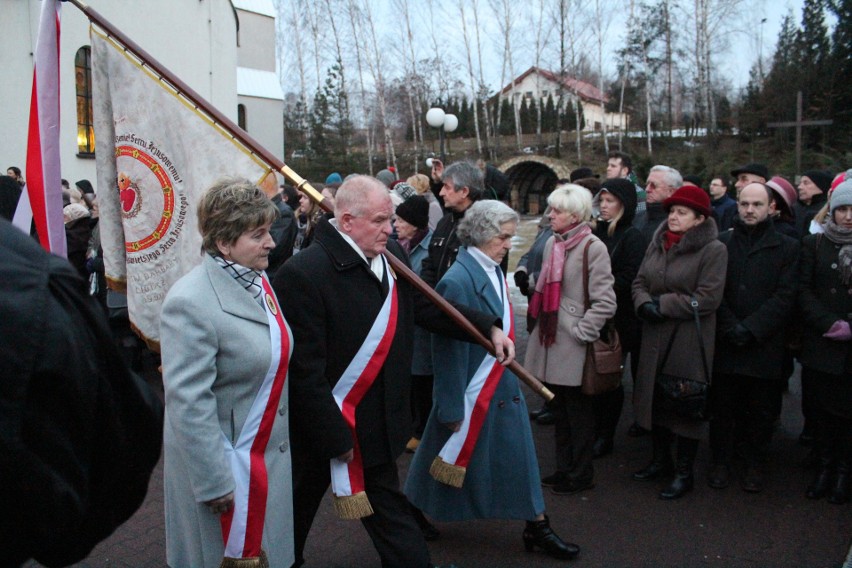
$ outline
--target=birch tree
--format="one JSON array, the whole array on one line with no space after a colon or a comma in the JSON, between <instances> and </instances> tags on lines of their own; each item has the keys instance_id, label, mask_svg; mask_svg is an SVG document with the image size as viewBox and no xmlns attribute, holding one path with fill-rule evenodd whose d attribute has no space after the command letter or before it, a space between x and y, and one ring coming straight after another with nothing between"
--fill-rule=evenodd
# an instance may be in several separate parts
<instances>
[{"instance_id":1,"label":"birch tree","mask_svg":"<svg viewBox=\"0 0 852 568\"><path fill-rule=\"evenodd\" d=\"M379 116L381 123L385 145L385 151L386 163L388 167L392 166L397 169L396 157L393 139L388 119L384 72L385 61L382 55L382 51L379 46L370 0L364 0L362 10L369 35L367 44L369 48L366 59L372 76L375 83L379 109Z\"/></svg>"},{"instance_id":2,"label":"birch tree","mask_svg":"<svg viewBox=\"0 0 852 568\"><path fill-rule=\"evenodd\" d=\"M598 79L598 86L602 96L605 92L604 87L604 72L603 67L604 45L612 17L612 10L604 9L602 0L594 0L594 20L593 29L595 33L597 48L599 78ZM604 150L608 155L609 151L607 132L606 115L605 108L602 108L602 133L604 145Z\"/></svg>"},{"instance_id":3,"label":"birch tree","mask_svg":"<svg viewBox=\"0 0 852 568\"><path fill-rule=\"evenodd\" d=\"M373 176L373 169L374 133L372 126L370 107L367 97L364 78L362 47L360 27L361 20L360 11L356 3L358 0L348 0L348 15L352 30L353 45L355 52L359 81L361 106L363 115L362 118L366 127L368 162L368 173Z\"/></svg>"},{"instance_id":4,"label":"birch tree","mask_svg":"<svg viewBox=\"0 0 852 568\"><path fill-rule=\"evenodd\" d=\"M419 81L411 80L406 83L407 98L412 129L412 134L414 149L414 172L418 173L421 160L421 147L424 143L422 118L424 114L422 93L419 88ZM417 60L414 47L414 37L412 32L409 0L395 0L396 11L401 13L405 23L406 39L402 48L402 60L406 62L406 73L412 80L419 77L418 73Z\"/></svg>"},{"instance_id":5,"label":"birch tree","mask_svg":"<svg viewBox=\"0 0 852 568\"><path fill-rule=\"evenodd\" d=\"M476 82L472 60L472 48L467 23L465 4L465 0L458 0L458 7L461 20L462 32L464 41L470 89L473 108L474 126L477 145L477 152L479 157L483 157L483 152L482 141L480 132L479 117L480 112L479 89Z\"/></svg>"},{"instance_id":6,"label":"birch tree","mask_svg":"<svg viewBox=\"0 0 852 568\"><path fill-rule=\"evenodd\" d=\"M535 13L530 13L530 24L534 33L534 66L540 70L542 56L549 39L550 33L553 28L552 20L548 18L545 22L545 0L538 0ZM539 148L543 147L542 128L542 117L541 72L535 72L537 94L535 102L536 108L536 143Z\"/></svg>"}]
</instances>

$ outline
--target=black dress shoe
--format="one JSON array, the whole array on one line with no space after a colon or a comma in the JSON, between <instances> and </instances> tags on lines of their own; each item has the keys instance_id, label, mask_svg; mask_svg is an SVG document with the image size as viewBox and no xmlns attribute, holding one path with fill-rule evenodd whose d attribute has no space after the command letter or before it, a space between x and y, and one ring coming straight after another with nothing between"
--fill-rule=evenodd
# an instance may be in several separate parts
<instances>
[{"instance_id":1,"label":"black dress shoe","mask_svg":"<svg viewBox=\"0 0 852 568\"><path fill-rule=\"evenodd\" d=\"M523 540L525 548L528 552L532 552L535 547L541 548L545 553L554 558L567 560L575 558L580 553L580 548L575 544L565 542L551 530L548 517L546 515L543 521L527 521L525 529L523 533Z\"/></svg>"},{"instance_id":2,"label":"black dress shoe","mask_svg":"<svg viewBox=\"0 0 852 568\"><path fill-rule=\"evenodd\" d=\"M565 482L551 487L551 491L555 494L560 495L569 495L594 488L595 486L594 482L590 481L580 481L568 479Z\"/></svg>"},{"instance_id":3,"label":"black dress shoe","mask_svg":"<svg viewBox=\"0 0 852 568\"><path fill-rule=\"evenodd\" d=\"M810 485L808 487L806 491L806 497L809 499L819 499L826 495L828 491L832 476L832 470L829 468L821 468Z\"/></svg>"},{"instance_id":4,"label":"black dress shoe","mask_svg":"<svg viewBox=\"0 0 852 568\"><path fill-rule=\"evenodd\" d=\"M654 461L647 466L647 467L632 474L632 479L639 481L650 481L669 476L673 473L674 468L672 463L663 463Z\"/></svg>"},{"instance_id":5,"label":"black dress shoe","mask_svg":"<svg viewBox=\"0 0 852 568\"><path fill-rule=\"evenodd\" d=\"M610 454L613 452L614 446L613 440L610 438L605 438L601 437L596 439L593 445L592 454L593 452L593 458L600 458Z\"/></svg>"},{"instance_id":6,"label":"black dress shoe","mask_svg":"<svg viewBox=\"0 0 852 568\"><path fill-rule=\"evenodd\" d=\"M543 405L542 407L536 410L533 410L529 411L529 417L534 420L538 418L541 414L547 411L546 405Z\"/></svg>"},{"instance_id":7,"label":"black dress shoe","mask_svg":"<svg viewBox=\"0 0 852 568\"><path fill-rule=\"evenodd\" d=\"M684 474L679 473L675 476L670 485L661 491L659 495L660 499L671 500L678 499L694 488L694 477L692 473Z\"/></svg>"},{"instance_id":8,"label":"black dress shoe","mask_svg":"<svg viewBox=\"0 0 852 568\"><path fill-rule=\"evenodd\" d=\"M538 424L543 425L553 425L556 419L555 414L545 408L543 412L538 415L535 420Z\"/></svg>"},{"instance_id":9,"label":"black dress shoe","mask_svg":"<svg viewBox=\"0 0 852 568\"><path fill-rule=\"evenodd\" d=\"M627 434L631 437L641 437L650 434L650 430L645 429L634 422L629 428Z\"/></svg>"},{"instance_id":10,"label":"black dress shoe","mask_svg":"<svg viewBox=\"0 0 852 568\"><path fill-rule=\"evenodd\" d=\"M707 480L708 486L715 489L722 489L729 486L730 474L730 469L728 465L724 463L713 463L709 472Z\"/></svg>"},{"instance_id":11,"label":"black dress shoe","mask_svg":"<svg viewBox=\"0 0 852 568\"><path fill-rule=\"evenodd\" d=\"M765 477L763 472L756 466L749 466L740 480L740 485L743 491L751 493L758 493L764 490L765 484Z\"/></svg>"},{"instance_id":12,"label":"black dress shoe","mask_svg":"<svg viewBox=\"0 0 852 568\"><path fill-rule=\"evenodd\" d=\"M541 482L542 486L547 487L552 487L564 483L567 479L567 474L561 471L557 471L553 474L542 478Z\"/></svg>"}]
</instances>

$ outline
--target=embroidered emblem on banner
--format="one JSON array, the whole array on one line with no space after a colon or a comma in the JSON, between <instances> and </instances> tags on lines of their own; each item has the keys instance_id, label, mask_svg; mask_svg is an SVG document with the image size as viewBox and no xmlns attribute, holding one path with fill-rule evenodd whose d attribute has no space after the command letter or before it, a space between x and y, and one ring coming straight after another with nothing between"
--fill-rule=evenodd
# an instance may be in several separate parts
<instances>
[{"instance_id":1,"label":"embroidered emblem on banner","mask_svg":"<svg viewBox=\"0 0 852 568\"><path fill-rule=\"evenodd\" d=\"M115 154L118 171L117 182L122 215L127 229L129 220L133 231L127 231L129 239L125 243L126 251L131 253L140 251L154 246L168 233L174 217L175 205L175 193L165 167L152 155L137 147L126 145L116 146Z\"/></svg>"}]
</instances>

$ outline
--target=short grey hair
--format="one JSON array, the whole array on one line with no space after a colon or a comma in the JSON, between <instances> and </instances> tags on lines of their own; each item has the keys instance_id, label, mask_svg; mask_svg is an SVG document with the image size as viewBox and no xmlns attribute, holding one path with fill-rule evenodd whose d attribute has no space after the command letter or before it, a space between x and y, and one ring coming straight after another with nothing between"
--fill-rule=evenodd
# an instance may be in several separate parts
<instances>
[{"instance_id":1,"label":"short grey hair","mask_svg":"<svg viewBox=\"0 0 852 568\"><path fill-rule=\"evenodd\" d=\"M358 175L350 178L348 177L338 189L335 198L335 217L340 218L344 212L348 212L355 217L360 217L367 213L368 199L373 192L382 193L390 199L390 195L386 186L376 178L364 175Z\"/></svg>"},{"instance_id":2,"label":"short grey hair","mask_svg":"<svg viewBox=\"0 0 852 568\"><path fill-rule=\"evenodd\" d=\"M482 200L475 203L465 211L464 215L457 227L457 235L462 245L478 247L483 245L493 238L501 234L501 226L506 223L519 223L519 214L507 205L499 201L493 200Z\"/></svg>"},{"instance_id":3,"label":"short grey hair","mask_svg":"<svg viewBox=\"0 0 852 568\"><path fill-rule=\"evenodd\" d=\"M656 165L651 168L650 172L662 172L664 182L670 187L676 190L683 185L683 178L680 172L673 168L663 165Z\"/></svg>"},{"instance_id":4,"label":"short grey hair","mask_svg":"<svg viewBox=\"0 0 852 568\"><path fill-rule=\"evenodd\" d=\"M484 176L481 170L473 163L466 161L460 161L452 164L443 171L443 179L451 179L453 184L457 191L464 187L469 188L468 198L472 201L476 201L482 198L484 191Z\"/></svg>"},{"instance_id":5,"label":"short grey hair","mask_svg":"<svg viewBox=\"0 0 852 568\"><path fill-rule=\"evenodd\" d=\"M567 183L558 186L547 198L547 202L550 207L573 214L579 215L581 221L588 221L592 220L593 205L591 192L586 188L576 184Z\"/></svg>"}]
</instances>

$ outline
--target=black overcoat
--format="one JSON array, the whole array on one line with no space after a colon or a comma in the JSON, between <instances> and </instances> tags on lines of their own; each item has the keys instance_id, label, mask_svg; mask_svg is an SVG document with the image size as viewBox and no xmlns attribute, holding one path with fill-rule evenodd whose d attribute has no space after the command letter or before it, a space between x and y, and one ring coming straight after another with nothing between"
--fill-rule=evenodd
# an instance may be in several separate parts
<instances>
[{"instance_id":1,"label":"black overcoat","mask_svg":"<svg viewBox=\"0 0 852 568\"><path fill-rule=\"evenodd\" d=\"M717 314L717 339L714 366L715 372L782 380L783 376L785 334L795 302L798 279L798 266L799 246L797 240L777 232L771 219L766 220L750 231L740 219L736 217L733 228L719 236L728 249L727 275L723 300ZM749 330L757 341L740 347L725 340L725 333L740 323Z\"/></svg>"},{"instance_id":2,"label":"black overcoat","mask_svg":"<svg viewBox=\"0 0 852 568\"><path fill-rule=\"evenodd\" d=\"M291 443L294 453L306 452L318 459L332 459L353 448L352 436L331 394L334 386L359 349L384 301L383 286L366 263L327 220L323 219L316 226L314 243L293 257L280 268L272 283L294 336L294 349L290 365L290 411ZM398 287L398 318L396 332L386 360L375 382L356 409L356 432L365 467L389 462L401 454L411 434L409 394L414 322L432 331L468 340L468 336L441 312L417 302L417 291L403 278L395 280ZM500 321L494 317L470 318L479 329L487 334L490 325ZM388 241L387 250L407 263L406 255L396 241Z\"/></svg>"},{"instance_id":3,"label":"black overcoat","mask_svg":"<svg viewBox=\"0 0 852 568\"><path fill-rule=\"evenodd\" d=\"M838 257L841 245L833 242L824 234L806 236L802 241L799 290L799 307L804 322L804 329L800 359L803 365L824 373L837 375L852 374L852 341L836 341L822 337L837 320L852 320L852 286L843 284L840 277Z\"/></svg>"}]
</instances>

